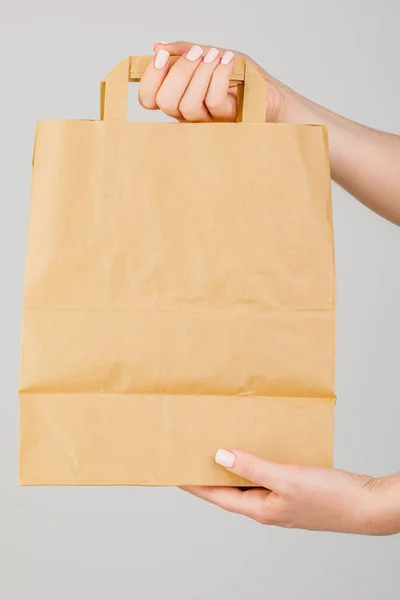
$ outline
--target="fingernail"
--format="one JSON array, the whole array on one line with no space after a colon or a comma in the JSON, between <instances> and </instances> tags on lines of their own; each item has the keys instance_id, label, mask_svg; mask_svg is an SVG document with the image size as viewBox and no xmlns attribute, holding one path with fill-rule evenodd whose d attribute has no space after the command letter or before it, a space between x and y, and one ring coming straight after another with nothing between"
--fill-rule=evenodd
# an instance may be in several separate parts
<instances>
[{"instance_id":1,"label":"fingernail","mask_svg":"<svg viewBox=\"0 0 400 600\"><path fill-rule=\"evenodd\" d=\"M161 44L163 45L167 44L167 42L161 41L158 41L154 42L154 43L152 47L153 53L155 50L155 48L157 44Z\"/></svg>"},{"instance_id":2,"label":"fingernail","mask_svg":"<svg viewBox=\"0 0 400 600\"><path fill-rule=\"evenodd\" d=\"M219 51L215 48L211 48L206 54L203 60L206 63L211 63L218 57L219 53Z\"/></svg>"},{"instance_id":3,"label":"fingernail","mask_svg":"<svg viewBox=\"0 0 400 600\"><path fill-rule=\"evenodd\" d=\"M203 49L199 46L195 45L188 51L186 57L189 61L193 62L197 60L201 57L203 53Z\"/></svg>"},{"instance_id":4,"label":"fingernail","mask_svg":"<svg viewBox=\"0 0 400 600\"><path fill-rule=\"evenodd\" d=\"M234 466L235 460L235 455L231 452L221 449L216 452L215 457L215 462L220 465L224 467L231 468Z\"/></svg>"},{"instance_id":5,"label":"fingernail","mask_svg":"<svg viewBox=\"0 0 400 600\"><path fill-rule=\"evenodd\" d=\"M233 52L231 51L226 51L223 56L221 60L221 64L225 65L229 64L232 60L234 56Z\"/></svg>"},{"instance_id":6,"label":"fingernail","mask_svg":"<svg viewBox=\"0 0 400 600\"><path fill-rule=\"evenodd\" d=\"M154 64L155 64L156 69L163 69L166 65L170 56L168 52L164 50L159 50L157 54L156 55Z\"/></svg>"}]
</instances>

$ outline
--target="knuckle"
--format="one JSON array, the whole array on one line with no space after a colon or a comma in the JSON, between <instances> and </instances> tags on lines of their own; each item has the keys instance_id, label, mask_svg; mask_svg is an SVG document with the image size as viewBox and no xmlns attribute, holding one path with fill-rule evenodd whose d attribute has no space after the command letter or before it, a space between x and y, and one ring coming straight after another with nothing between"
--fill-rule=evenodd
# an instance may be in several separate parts
<instances>
[{"instance_id":1,"label":"knuckle","mask_svg":"<svg viewBox=\"0 0 400 600\"><path fill-rule=\"evenodd\" d=\"M174 116L177 114L177 106L166 97L163 93L159 92L156 97L156 103L159 108L164 112L169 115Z\"/></svg>"},{"instance_id":2,"label":"knuckle","mask_svg":"<svg viewBox=\"0 0 400 600\"><path fill-rule=\"evenodd\" d=\"M190 105L184 102L181 102L179 105L179 110L184 117L186 118L190 116L194 111L193 106Z\"/></svg>"},{"instance_id":3,"label":"knuckle","mask_svg":"<svg viewBox=\"0 0 400 600\"><path fill-rule=\"evenodd\" d=\"M220 107L222 103L222 99L214 97L210 97L212 98L206 98L205 103L207 107L210 111L216 110Z\"/></svg>"},{"instance_id":4,"label":"knuckle","mask_svg":"<svg viewBox=\"0 0 400 600\"><path fill-rule=\"evenodd\" d=\"M253 467L249 466L244 466L241 473L241 476L245 479L249 481L254 482L255 480L255 471Z\"/></svg>"},{"instance_id":5,"label":"knuckle","mask_svg":"<svg viewBox=\"0 0 400 600\"><path fill-rule=\"evenodd\" d=\"M275 520L274 524L280 527L290 529L295 528L296 526L293 520L288 517L281 516Z\"/></svg>"},{"instance_id":6,"label":"knuckle","mask_svg":"<svg viewBox=\"0 0 400 600\"><path fill-rule=\"evenodd\" d=\"M197 120L200 113L202 112L198 109L202 108L190 101L186 101L183 99L180 103L178 108L179 108L180 113L183 115L186 120Z\"/></svg>"},{"instance_id":7,"label":"knuckle","mask_svg":"<svg viewBox=\"0 0 400 600\"><path fill-rule=\"evenodd\" d=\"M293 516L292 512L286 507L285 508L276 506L265 511L264 516L268 516L268 524L284 528L294 528L296 525Z\"/></svg>"},{"instance_id":8,"label":"knuckle","mask_svg":"<svg viewBox=\"0 0 400 600\"><path fill-rule=\"evenodd\" d=\"M261 511L254 516L254 520L259 523L263 525L271 525L273 524L271 520L268 516L268 515Z\"/></svg>"},{"instance_id":9,"label":"knuckle","mask_svg":"<svg viewBox=\"0 0 400 600\"><path fill-rule=\"evenodd\" d=\"M256 517L255 519L259 524L264 525L268 525L270 524L266 517L263 515Z\"/></svg>"},{"instance_id":10,"label":"knuckle","mask_svg":"<svg viewBox=\"0 0 400 600\"><path fill-rule=\"evenodd\" d=\"M154 110L158 107L153 97L150 97L143 93L139 93L139 98L138 96L139 104L144 108L150 110Z\"/></svg>"}]
</instances>

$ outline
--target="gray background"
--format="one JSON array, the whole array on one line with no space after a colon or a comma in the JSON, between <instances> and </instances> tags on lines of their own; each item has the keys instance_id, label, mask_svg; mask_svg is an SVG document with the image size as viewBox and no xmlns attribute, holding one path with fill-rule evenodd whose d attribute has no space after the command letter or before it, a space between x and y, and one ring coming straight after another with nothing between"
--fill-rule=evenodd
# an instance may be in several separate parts
<instances>
[{"instance_id":1,"label":"gray background","mask_svg":"<svg viewBox=\"0 0 400 600\"><path fill-rule=\"evenodd\" d=\"M0 597L5 600L184 599L241 599L250 595L290 599L392 599L400 597L399 561L400 537L372 538L272 529L221 511L176 489L96 488L19 488L17 484L17 398L21 301L28 210L31 155L36 121L43 118L98 118L98 81L122 58L130 54L149 54L153 40L185 39L242 49L264 65L270 72L310 98L349 117L377 128L400 133L400 6L398 0L266 0L237 2L147 1L25 0L11 3L2 1L0 22L1 126L0 267L1 271L0 324L1 403L0 408ZM400 337L400 230L368 211L340 189L333 187L338 287L336 466L380 476L400 469L399 341ZM155 118L135 108L132 94L132 117Z\"/></svg>"}]
</instances>

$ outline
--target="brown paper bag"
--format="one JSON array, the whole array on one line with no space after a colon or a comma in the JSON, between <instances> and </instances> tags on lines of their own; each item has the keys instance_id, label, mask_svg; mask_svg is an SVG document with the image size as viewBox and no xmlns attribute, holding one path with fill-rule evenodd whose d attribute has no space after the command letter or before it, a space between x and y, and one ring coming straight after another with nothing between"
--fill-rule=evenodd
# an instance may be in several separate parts
<instances>
[{"instance_id":1,"label":"brown paper bag","mask_svg":"<svg viewBox=\"0 0 400 600\"><path fill-rule=\"evenodd\" d=\"M265 124L266 81L252 63L237 58L233 76L243 94L242 122L205 124L126 122L128 80L138 80L149 60L148 56L123 60L102 84L102 113L100 121L66 120L39 122L36 135L23 315L23 334L20 400L20 483L28 485L47 484L242 485L247 483L214 464L213 455L218 448L243 449L274 461L330 466L332 461L334 394L334 339L335 285L329 163L326 132L321 126Z\"/></svg>"}]
</instances>

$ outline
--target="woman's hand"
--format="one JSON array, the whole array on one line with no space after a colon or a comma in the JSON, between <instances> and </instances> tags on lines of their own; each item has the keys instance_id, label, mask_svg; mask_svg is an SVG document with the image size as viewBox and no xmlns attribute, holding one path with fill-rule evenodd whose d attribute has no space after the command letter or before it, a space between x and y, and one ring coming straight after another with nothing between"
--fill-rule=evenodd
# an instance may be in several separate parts
<instances>
[{"instance_id":1,"label":"woman's hand","mask_svg":"<svg viewBox=\"0 0 400 600\"><path fill-rule=\"evenodd\" d=\"M262 487L243 491L237 488L225 487L183 487L183 489L226 510L244 515L264 524L293 528L377 535L386 535L400 532L400 474L378 479L371 477L349 473L345 471L315 467L283 465L266 461L245 452L219 450L215 458L216 462L228 470Z\"/></svg>"},{"instance_id":2,"label":"woman's hand","mask_svg":"<svg viewBox=\"0 0 400 600\"><path fill-rule=\"evenodd\" d=\"M328 128L332 178L350 193L379 214L400 225L400 180L398 167L400 160L400 137L376 131L342 117L303 97L273 77L258 65L268 82L266 102L266 120L270 122L281 122L302 124L313 123L323 124ZM154 59L143 75L139 91L139 100L144 107L151 110L160 109L170 116L182 121L195 122L236 121L236 88L229 85L229 77L232 71L234 54L241 53L184 42L168 43L156 42L153 48L155 54ZM169 60L170 55L180 56L179 60L171 67Z\"/></svg>"},{"instance_id":3,"label":"woman's hand","mask_svg":"<svg viewBox=\"0 0 400 600\"><path fill-rule=\"evenodd\" d=\"M155 57L142 77L139 93L139 100L143 107L152 110L160 109L168 115L178 120L190 122L231 122L236 120L237 104L236 85L230 86L230 78L233 68L235 55L241 54L219 48L195 45L187 42L180 42L169 44L157 42L154 46ZM284 87L263 71L271 84L268 88L267 107L267 121L278 121L283 105L283 91ZM180 56L174 65L170 66L169 56Z\"/></svg>"}]
</instances>

